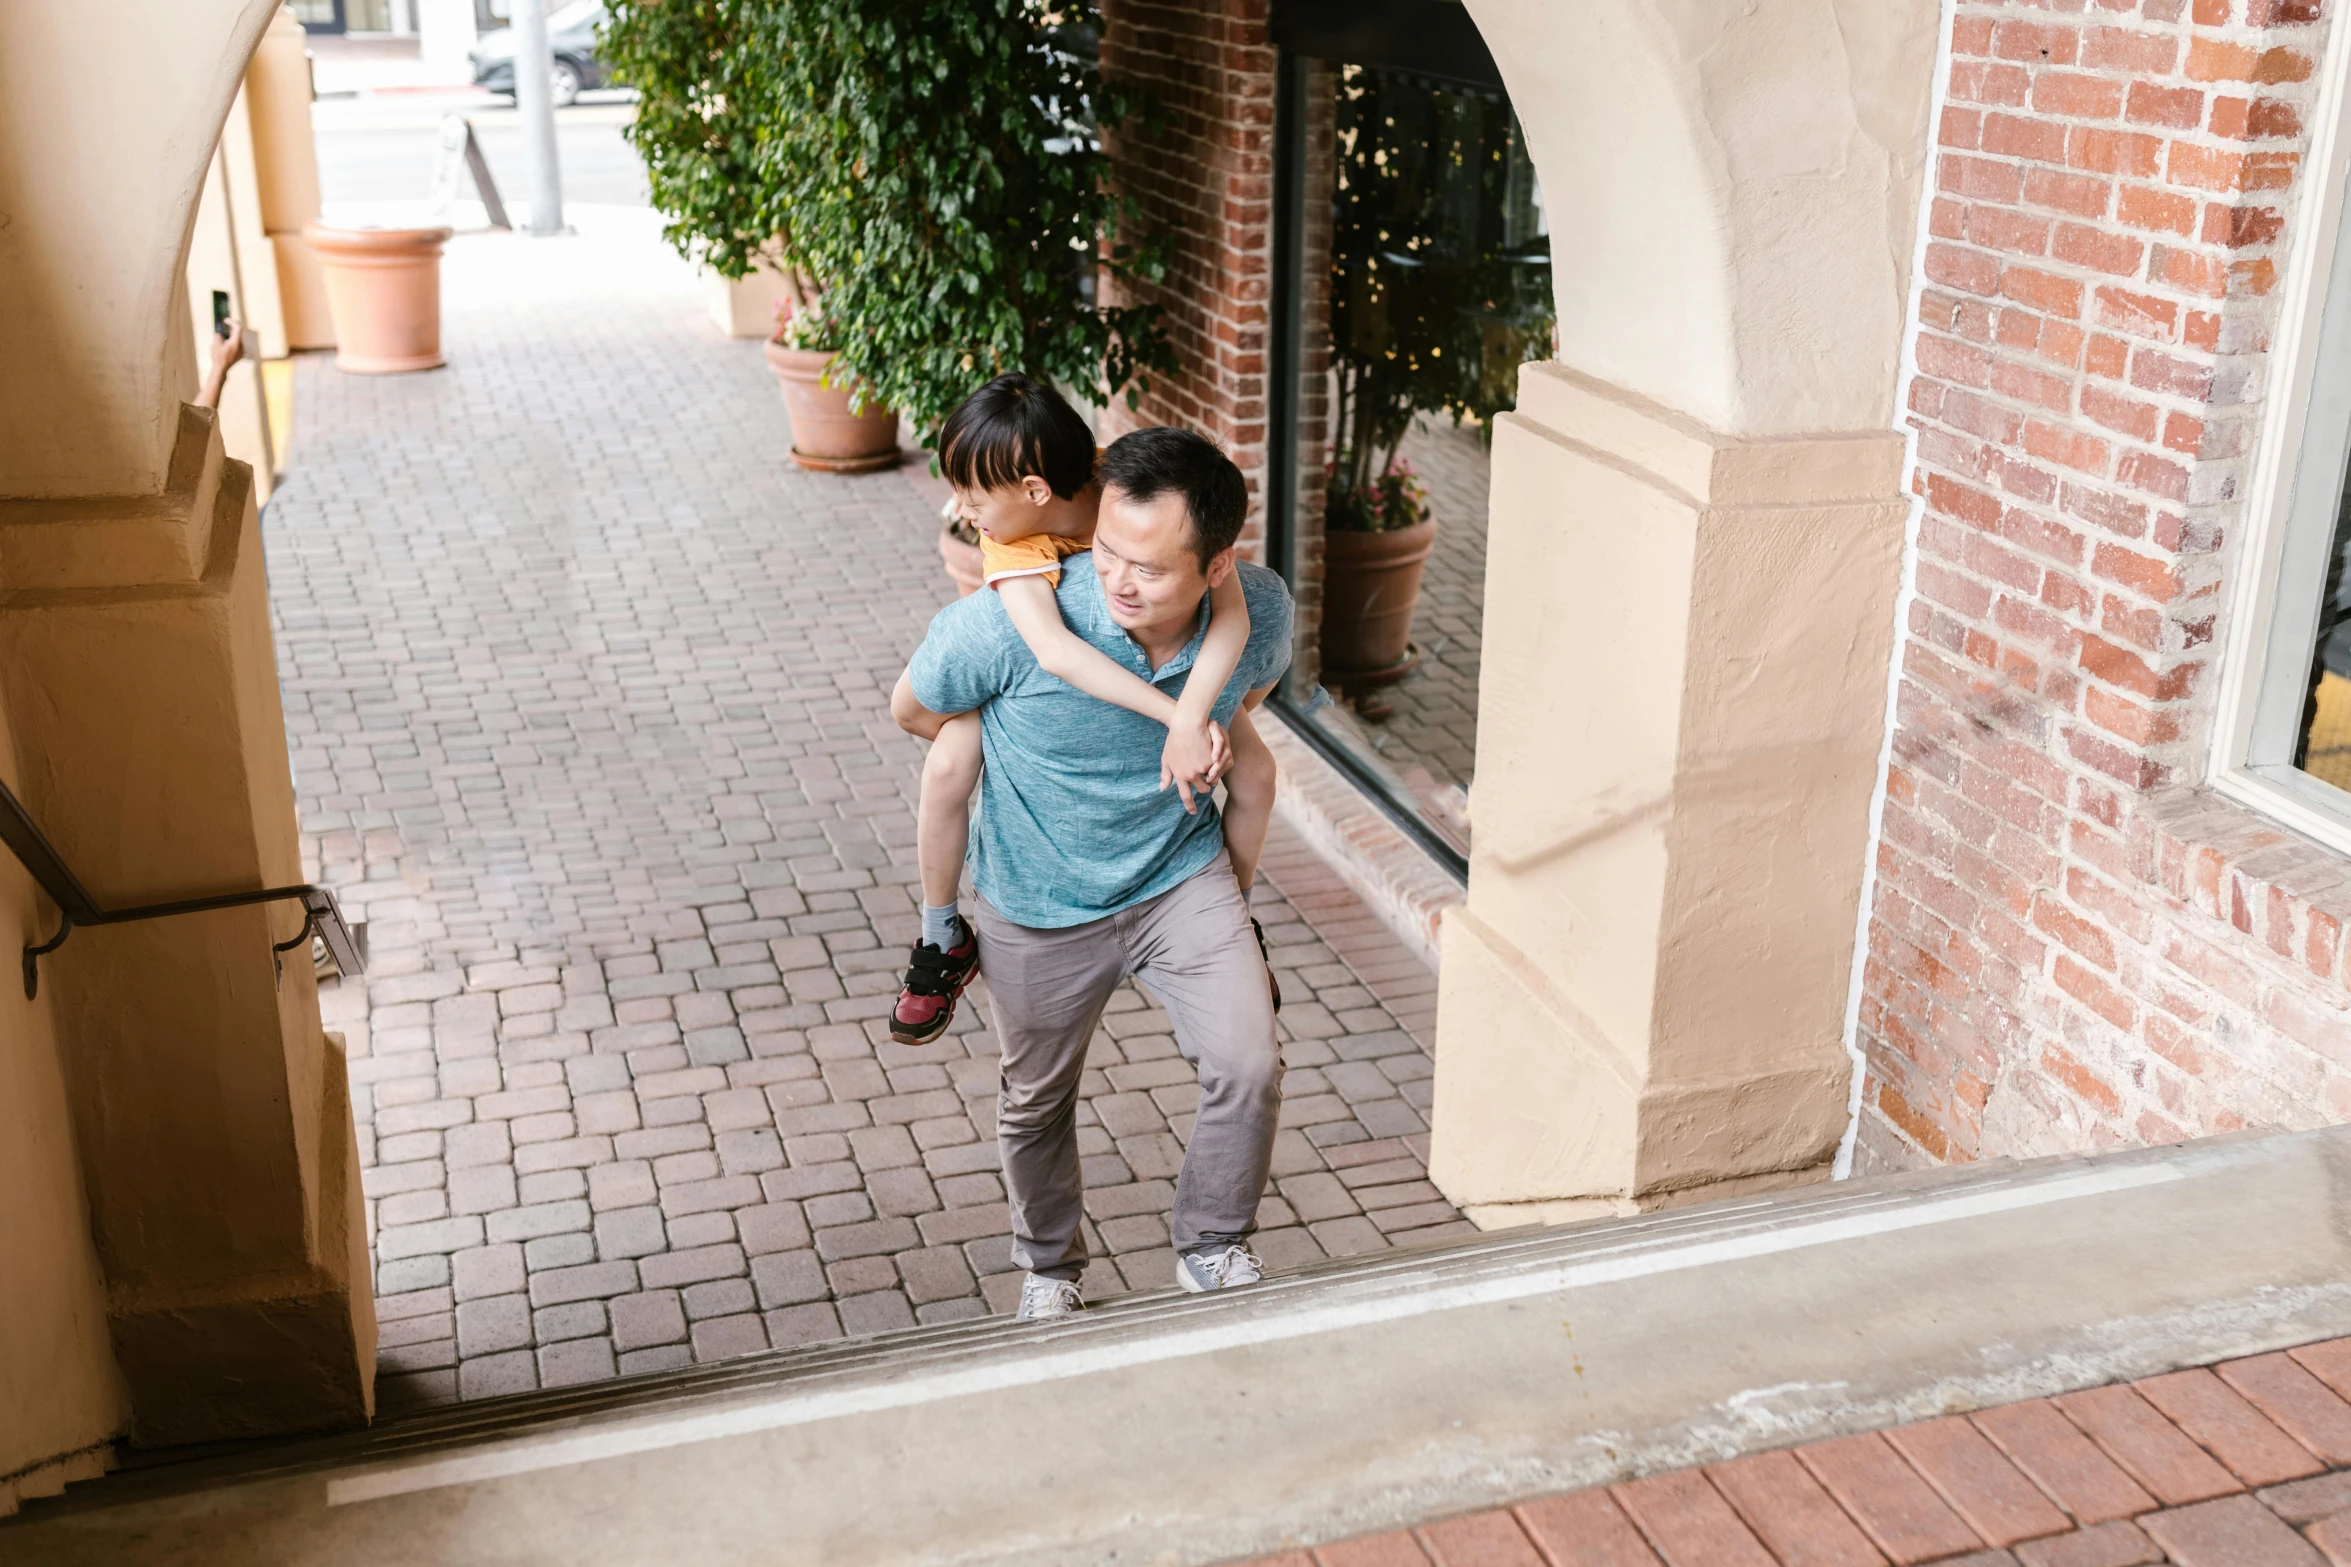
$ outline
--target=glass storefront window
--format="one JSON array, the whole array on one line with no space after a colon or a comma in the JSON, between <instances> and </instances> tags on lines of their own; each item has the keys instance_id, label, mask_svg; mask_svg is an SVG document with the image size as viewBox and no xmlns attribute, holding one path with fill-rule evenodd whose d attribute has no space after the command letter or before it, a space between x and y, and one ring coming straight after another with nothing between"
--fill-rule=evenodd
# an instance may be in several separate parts
<instances>
[{"instance_id":1,"label":"glass storefront window","mask_svg":"<svg viewBox=\"0 0 2351 1567\"><path fill-rule=\"evenodd\" d=\"M1286 67L1283 111L1291 232L1281 311L1296 383L1286 406L1284 500L1273 531L1301 603L1300 644L1283 696L1285 714L1439 855L1460 869L1470 841L1491 419L1514 405L1519 364L1551 354L1553 313L1548 232L1524 138L1501 90L1379 65L1299 59Z\"/></svg>"}]
</instances>

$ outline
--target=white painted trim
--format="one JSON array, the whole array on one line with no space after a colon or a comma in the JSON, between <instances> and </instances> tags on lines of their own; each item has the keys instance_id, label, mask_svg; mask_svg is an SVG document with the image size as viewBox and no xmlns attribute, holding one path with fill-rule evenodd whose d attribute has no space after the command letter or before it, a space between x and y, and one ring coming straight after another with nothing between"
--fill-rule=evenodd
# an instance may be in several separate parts
<instances>
[{"instance_id":1,"label":"white painted trim","mask_svg":"<svg viewBox=\"0 0 2351 1567\"><path fill-rule=\"evenodd\" d=\"M2283 784L2249 763L2255 718L2269 653L2280 566L2301 463L2332 278L2343 233L2346 176L2351 170L2351 28L2339 16L2329 30L2312 140L2302 163L2303 210L2297 213L2266 377L2264 404L2247 493L2234 530L2238 535L2227 565L2231 580L2216 673L2218 688L2205 781L2217 792L2318 840L2337 852L2351 854L2351 808L2332 810L2322 795Z\"/></svg>"},{"instance_id":2,"label":"white painted trim","mask_svg":"<svg viewBox=\"0 0 2351 1567\"><path fill-rule=\"evenodd\" d=\"M986 575L983 585L992 586L1002 581L1024 577L1057 574L1063 569L1060 561L1047 565L1040 565L1028 568L999 570Z\"/></svg>"},{"instance_id":3,"label":"white painted trim","mask_svg":"<svg viewBox=\"0 0 2351 1567\"><path fill-rule=\"evenodd\" d=\"M1850 1179L1860 1125L1867 1066L1858 1031L1892 757L1908 618L1915 598L1919 539L1924 513L1923 498L1910 496L1886 682L1881 744L1871 798L1842 1041L1852 1065L1847 1124L1832 1165L1832 1180ZM1942 0L1925 130L1924 156L1892 426L1905 439L1904 484L1909 485L1918 465L1917 433L1908 416L1907 394L1918 372L1917 355L1932 204L1936 194L1935 172L1940 153L1939 132L1948 95L1957 0Z\"/></svg>"},{"instance_id":4,"label":"white painted trim","mask_svg":"<svg viewBox=\"0 0 2351 1567\"><path fill-rule=\"evenodd\" d=\"M2143 1162L1881 1206L1732 1235L1630 1244L1449 1285L1409 1276L1381 1294L1301 1291L1296 1309L1218 1314L1199 1326L1055 1350L1046 1339L1029 1352L971 1365L829 1389L781 1390L769 1398L704 1412L660 1415L528 1436L452 1454L364 1467L327 1482L327 1506L340 1506L855 1415L897 1409L1476 1307L1487 1306L1935 1226L2183 1180L2188 1174L2175 1163Z\"/></svg>"}]
</instances>

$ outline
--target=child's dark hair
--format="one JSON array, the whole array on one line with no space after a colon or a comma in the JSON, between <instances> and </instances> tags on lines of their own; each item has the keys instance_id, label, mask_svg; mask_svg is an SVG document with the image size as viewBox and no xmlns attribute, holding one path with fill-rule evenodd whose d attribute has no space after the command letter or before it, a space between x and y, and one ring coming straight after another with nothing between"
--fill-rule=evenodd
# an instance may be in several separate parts
<instances>
[{"instance_id":1,"label":"child's dark hair","mask_svg":"<svg viewBox=\"0 0 2351 1567\"><path fill-rule=\"evenodd\" d=\"M1170 490L1183 496L1191 526L1193 547L1204 571L1217 554L1235 545L1245 519L1248 504L1246 480L1231 459L1212 442L1190 430L1166 426L1137 430L1114 441L1101 458L1100 477L1105 490L1115 489L1137 501L1147 502Z\"/></svg>"},{"instance_id":2,"label":"child's dark hair","mask_svg":"<svg viewBox=\"0 0 2351 1567\"><path fill-rule=\"evenodd\" d=\"M1094 437L1082 419L1054 389L1017 372L997 377L969 396L949 414L942 427L938 448L941 471L951 484L961 489L985 491L1014 488L1028 475L1040 476L1058 498L1071 499L1092 482L1096 451Z\"/></svg>"}]
</instances>

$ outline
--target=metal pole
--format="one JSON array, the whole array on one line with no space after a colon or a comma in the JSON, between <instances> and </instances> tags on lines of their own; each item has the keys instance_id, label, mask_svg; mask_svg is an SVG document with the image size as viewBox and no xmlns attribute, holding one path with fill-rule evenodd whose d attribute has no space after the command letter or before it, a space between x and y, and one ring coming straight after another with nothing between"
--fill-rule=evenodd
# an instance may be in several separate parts
<instances>
[{"instance_id":1,"label":"metal pole","mask_svg":"<svg viewBox=\"0 0 2351 1567\"><path fill-rule=\"evenodd\" d=\"M511 20L515 41L515 94L523 146L530 214L526 232L539 237L565 233L551 88L553 61L546 25L546 0L512 0Z\"/></svg>"}]
</instances>

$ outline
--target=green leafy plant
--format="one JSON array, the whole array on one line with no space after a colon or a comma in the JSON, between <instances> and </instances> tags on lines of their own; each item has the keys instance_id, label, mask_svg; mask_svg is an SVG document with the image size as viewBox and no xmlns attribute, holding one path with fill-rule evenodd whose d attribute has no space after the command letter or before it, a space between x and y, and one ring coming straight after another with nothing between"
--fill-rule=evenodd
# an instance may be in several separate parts
<instances>
[{"instance_id":1,"label":"green leafy plant","mask_svg":"<svg viewBox=\"0 0 2351 1567\"><path fill-rule=\"evenodd\" d=\"M1098 131L1132 121L1148 135L1151 122L1134 95L1103 80L1092 48L1101 20L1092 0L1048 6L1036 0L613 0L606 43L619 75L646 95L633 130L672 242L734 278L766 259L813 286L842 354L833 372L909 415L927 435L978 383L1013 368L1074 387L1098 401L1139 393L1150 373L1175 367L1157 307L1097 305L1090 293L1096 272L1150 282L1165 274L1165 244L1139 233L1135 204L1112 191Z\"/></svg>"},{"instance_id":2,"label":"green leafy plant","mask_svg":"<svg viewBox=\"0 0 2351 1567\"><path fill-rule=\"evenodd\" d=\"M1435 412L1476 419L1489 431L1492 415L1514 406L1518 364L1549 353L1553 318L1547 249L1529 157L1507 102L1498 95L1439 86L1402 74L1350 65L1340 72L1330 282L1335 441L1326 502L1326 528L1372 532L1413 525L1427 516L1426 493L1395 453L1417 413Z\"/></svg>"}]
</instances>

